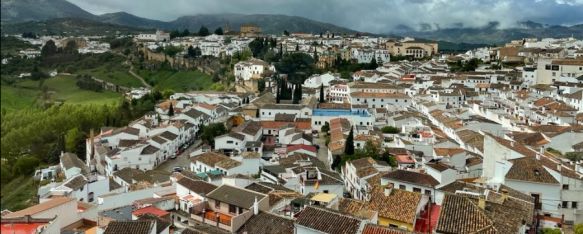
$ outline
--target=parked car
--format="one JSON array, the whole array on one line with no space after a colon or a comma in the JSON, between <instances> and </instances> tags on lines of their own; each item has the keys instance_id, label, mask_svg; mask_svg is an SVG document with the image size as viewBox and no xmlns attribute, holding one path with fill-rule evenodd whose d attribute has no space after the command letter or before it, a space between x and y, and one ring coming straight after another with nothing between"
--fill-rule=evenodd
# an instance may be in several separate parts
<instances>
[{"instance_id":1,"label":"parked car","mask_svg":"<svg viewBox=\"0 0 583 234\"><path fill-rule=\"evenodd\" d=\"M173 168L173 172L182 172L183 170L183 168L178 166L174 167Z\"/></svg>"}]
</instances>

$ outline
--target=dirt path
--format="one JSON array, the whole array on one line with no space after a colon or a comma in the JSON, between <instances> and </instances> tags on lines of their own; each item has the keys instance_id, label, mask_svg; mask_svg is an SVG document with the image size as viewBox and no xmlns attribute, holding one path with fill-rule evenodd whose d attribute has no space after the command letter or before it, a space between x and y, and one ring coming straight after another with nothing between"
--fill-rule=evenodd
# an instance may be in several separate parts
<instances>
[{"instance_id":1,"label":"dirt path","mask_svg":"<svg viewBox=\"0 0 583 234\"><path fill-rule=\"evenodd\" d=\"M142 77L137 74L133 72L133 67L134 69L133 65L130 64L130 69L128 71L131 75L140 80L144 86L150 89L151 89L151 87Z\"/></svg>"}]
</instances>

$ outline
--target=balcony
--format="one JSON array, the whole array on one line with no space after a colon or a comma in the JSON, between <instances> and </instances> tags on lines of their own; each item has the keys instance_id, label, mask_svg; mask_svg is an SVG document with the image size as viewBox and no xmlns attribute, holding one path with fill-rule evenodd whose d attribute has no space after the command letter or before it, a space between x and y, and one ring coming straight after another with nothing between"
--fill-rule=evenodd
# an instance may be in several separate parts
<instances>
[{"instance_id":1,"label":"balcony","mask_svg":"<svg viewBox=\"0 0 583 234\"><path fill-rule=\"evenodd\" d=\"M215 226L228 231L233 231L232 224L232 216L218 212L216 212L211 210L199 211L195 211L195 209L194 208L191 214L191 218L197 221L213 226Z\"/></svg>"}]
</instances>

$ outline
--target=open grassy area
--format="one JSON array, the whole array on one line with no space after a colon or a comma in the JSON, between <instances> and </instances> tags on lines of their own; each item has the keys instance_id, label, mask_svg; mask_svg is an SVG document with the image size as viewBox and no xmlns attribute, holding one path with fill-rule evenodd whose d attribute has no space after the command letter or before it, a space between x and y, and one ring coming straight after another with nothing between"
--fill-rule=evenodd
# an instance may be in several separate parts
<instances>
[{"instance_id":1,"label":"open grassy area","mask_svg":"<svg viewBox=\"0 0 583 234\"><path fill-rule=\"evenodd\" d=\"M14 110L25 108L33 106L37 98L40 93L40 91L36 89L32 89L18 88L6 85L1 85L1 107L9 111Z\"/></svg>"},{"instance_id":2,"label":"open grassy area","mask_svg":"<svg viewBox=\"0 0 583 234\"><path fill-rule=\"evenodd\" d=\"M14 179L8 183L2 186L1 193L0 206L2 210L7 209L14 211L26 208L34 204L35 201L33 201L37 193L37 186L32 177L33 176L21 176Z\"/></svg>"},{"instance_id":3,"label":"open grassy area","mask_svg":"<svg viewBox=\"0 0 583 234\"><path fill-rule=\"evenodd\" d=\"M110 82L117 85L128 87L143 87L142 83L136 78L131 75L128 71L130 67L124 66L121 64L106 64L95 68L86 70L78 71L77 74L89 74L99 79Z\"/></svg>"},{"instance_id":4,"label":"open grassy area","mask_svg":"<svg viewBox=\"0 0 583 234\"><path fill-rule=\"evenodd\" d=\"M87 90L83 90L77 87L75 78L64 76L62 77L58 77L46 79L44 83L48 90L53 101L63 102L69 104L112 104L121 101L121 94L109 91L99 92L95 92ZM2 85L2 99L1 101L2 107L8 110L33 106L36 101L42 96L39 85L40 81L26 80L15 83L13 86Z\"/></svg>"},{"instance_id":5,"label":"open grassy area","mask_svg":"<svg viewBox=\"0 0 583 234\"><path fill-rule=\"evenodd\" d=\"M144 78L148 82L152 84L156 87L162 90L169 89L173 90L176 92L180 92L196 90L209 90L213 83L212 79L210 76L199 71L170 71L166 70L154 71L150 71L140 70L138 74Z\"/></svg>"}]
</instances>

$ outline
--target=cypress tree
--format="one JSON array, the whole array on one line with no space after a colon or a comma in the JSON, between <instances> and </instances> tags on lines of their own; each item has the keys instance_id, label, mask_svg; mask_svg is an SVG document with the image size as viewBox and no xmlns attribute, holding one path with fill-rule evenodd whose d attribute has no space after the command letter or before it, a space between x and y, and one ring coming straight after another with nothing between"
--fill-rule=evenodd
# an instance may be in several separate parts
<instances>
[{"instance_id":1,"label":"cypress tree","mask_svg":"<svg viewBox=\"0 0 583 234\"><path fill-rule=\"evenodd\" d=\"M320 98L319 102L322 103L326 102L325 101L324 96L324 89L323 84L321 84L320 93Z\"/></svg>"},{"instance_id":2,"label":"cypress tree","mask_svg":"<svg viewBox=\"0 0 583 234\"><path fill-rule=\"evenodd\" d=\"M174 109L172 104L171 102L169 108L168 112L168 116L174 116Z\"/></svg>"},{"instance_id":3,"label":"cypress tree","mask_svg":"<svg viewBox=\"0 0 583 234\"><path fill-rule=\"evenodd\" d=\"M345 154L348 155L354 155L355 150L354 147L354 138L353 127L352 127L346 140L345 145Z\"/></svg>"}]
</instances>

